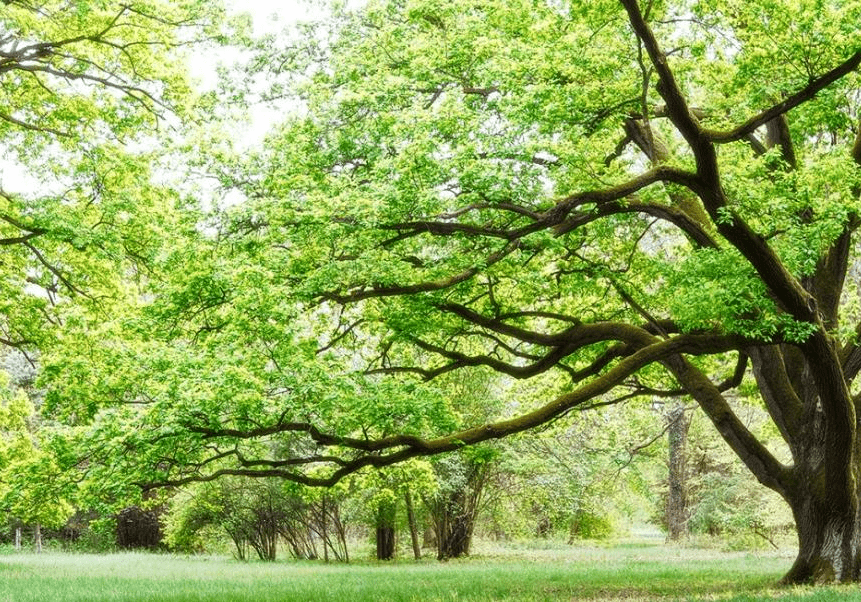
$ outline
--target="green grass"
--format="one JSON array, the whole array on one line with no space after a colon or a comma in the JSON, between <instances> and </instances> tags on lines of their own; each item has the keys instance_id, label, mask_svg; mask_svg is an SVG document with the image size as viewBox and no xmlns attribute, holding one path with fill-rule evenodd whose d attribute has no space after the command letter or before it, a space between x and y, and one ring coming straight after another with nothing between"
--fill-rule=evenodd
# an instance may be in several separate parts
<instances>
[{"instance_id":1,"label":"green grass","mask_svg":"<svg viewBox=\"0 0 861 602\"><path fill-rule=\"evenodd\" d=\"M41 554L13 553L0 555L0 602L173 602L214 601L237 602L331 601L346 602L381 601L457 602L503 600L513 602L599 600L728 600L734 602L768 600L819 602L834 600L861 601L861 589L856 587L830 588L778 588L774 585L791 563L791 555L731 553L673 547L628 545L616 547L590 547L483 551L471 559L441 563L434 561L339 565L314 562L241 563L227 558L170 556L133 553L103 555Z\"/></svg>"}]
</instances>

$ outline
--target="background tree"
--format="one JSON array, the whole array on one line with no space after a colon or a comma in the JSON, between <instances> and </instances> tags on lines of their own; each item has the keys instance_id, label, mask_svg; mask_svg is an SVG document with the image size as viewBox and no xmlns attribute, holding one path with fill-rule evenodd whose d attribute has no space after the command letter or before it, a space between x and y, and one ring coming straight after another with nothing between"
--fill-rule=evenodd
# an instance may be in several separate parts
<instances>
[{"instance_id":1,"label":"background tree","mask_svg":"<svg viewBox=\"0 0 861 602\"><path fill-rule=\"evenodd\" d=\"M337 15L326 42L272 49L255 67L288 66L287 85L306 103L246 163L227 165L249 200L222 213L206 264L196 264L187 281L152 293L173 326L164 348L143 357L136 369L151 370L170 355L171 364L148 385L150 405L142 411L112 410L135 429L120 439L141 452L128 458L149 469L138 478L154 484L179 484L231 474L277 476L306 484L329 485L357 470L449 451L534 428L582 407L594 407L638 396L673 395L694 400L754 476L790 504L798 527L800 552L786 582L861 579L856 376L861 367L856 288L848 269L856 263L861 139L858 126L859 2L731 2L467 2L430 2L379 2ZM539 403L512 399L490 422L460 429L443 418L451 408L425 380L481 366L516 379L561 375L554 393ZM791 451L791 461L778 458L740 419L725 393L750 385ZM282 94L288 89L274 70L263 73ZM120 386L106 400L124 400Z\"/></svg>"},{"instance_id":2,"label":"background tree","mask_svg":"<svg viewBox=\"0 0 861 602\"><path fill-rule=\"evenodd\" d=\"M691 417L688 445L685 461L688 530L691 536L718 535L724 547L731 549L743 549L778 547L788 535L794 536L792 529L792 514L776 493L761 487L722 440L717 437L701 412L694 412ZM741 398L732 401L739 416L753 432L782 458L789 458L789 453L764 411L759 407L747 403Z\"/></svg>"},{"instance_id":3,"label":"background tree","mask_svg":"<svg viewBox=\"0 0 861 602\"><path fill-rule=\"evenodd\" d=\"M33 528L35 550L42 552L42 527L55 528L62 526L74 511L71 501L73 494L72 484L62 472L48 446L49 442L39 427L40 419L24 389L12 386L7 373L0 370L0 508L15 521ZM20 541L20 534L16 533L16 548Z\"/></svg>"},{"instance_id":4,"label":"background tree","mask_svg":"<svg viewBox=\"0 0 861 602\"><path fill-rule=\"evenodd\" d=\"M237 477L227 477L215 483L202 483L178 493L171 501L171 509L166 518L167 544L174 549L191 551L212 546L212 530L225 532L232 543L237 558L247 561L249 550L253 550L261 560L271 561L276 559L279 542L283 543L292 558L349 561L347 542L347 526L340 508L348 489L343 485L325 490L313 490L277 480L259 480Z\"/></svg>"},{"instance_id":5,"label":"background tree","mask_svg":"<svg viewBox=\"0 0 861 602\"><path fill-rule=\"evenodd\" d=\"M183 228L177 214L181 196L168 186L171 139L181 137L179 125L191 125L199 99L191 87L186 47L222 41L222 10L218 4L194 1L66 2L47 0L38 3L8 0L0 13L0 241L0 286L4 300L0 312L0 344L18 348L35 372L46 356L66 344L71 331L82 333L77 351L84 354L100 346L99 330L119 318L121 305L138 302L140 291L136 285L147 278L164 235ZM62 507L63 511L37 520L58 526L69 509L70 490L57 493L61 483L68 485L55 462L66 453L47 420L30 419L35 452L29 455L17 449L13 502L32 514ZM59 443L51 455L43 444L53 438Z\"/></svg>"},{"instance_id":6,"label":"background tree","mask_svg":"<svg viewBox=\"0 0 861 602\"><path fill-rule=\"evenodd\" d=\"M558 422L538 433L515 437L503 447L502 474L508 476L505 487L513 488L497 498L509 508L500 508L503 516L515 515L501 524L501 528L509 527L513 533L542 537L560 536L570 543L583 539L603 539L625 533L629 523L645 523L655 501L655 484L667 476L661 472L663 455L659 443L664 440L663 426L658 422L651 408L628 405L575 413L570 420Z\"/></svg>"},{"instance_id":7,"label":"background tree","mask_svg":"<svg viewBox=\"0 0 861 602\"><path fill-rule=\"evenodd\" d=\"M687 467L687 450L688 432L690 425L690 415L681 404L672 404L666 415L667 424L668 454L668 491L665 515L666 519L668 539L675 541L682 539L688 532Z\"/></svg>"}]
</instances>

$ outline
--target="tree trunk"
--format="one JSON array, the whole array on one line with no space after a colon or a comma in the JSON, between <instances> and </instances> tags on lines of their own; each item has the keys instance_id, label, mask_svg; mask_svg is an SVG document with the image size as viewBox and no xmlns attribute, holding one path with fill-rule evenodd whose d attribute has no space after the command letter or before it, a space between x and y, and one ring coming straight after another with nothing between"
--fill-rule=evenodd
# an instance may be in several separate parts
<instances>
[{"instance_id":1,"label":"tree trunk","mask_svg":"<svg viewBox=\"0 0 861 602\"><path fill-rule=\"evenodd\" d=\"M766 406L790 447L794 463L775 484L769 485L785 499L792 510L797 530L799 549L796 561L782 581L789 584L861 581L861 509L859 505L859 484L858 461L860 453L855 408L837 361L832 357L834 350L827 337L813 336L800 348L771 346L752 349L753 368ZM747 464L756 475L757 464Z\"/></svg>"},{"instance_id":2,"label":"tree trunk","mask_svg":"<svg viewBox=\"0 0 861 602\"><path fill-rule=\"evenodd\" d=\"M456 507L445 513L438 537L438 559L443 560L451 558L457 558L469 555L472 530L471 519Z\"/></svg>"},{"instance_id":3,"label":"tree trunk","mask_svg":"<svg viewBox=\"0 0 861 602\"><path fill-rule=\"evenodd\" d=\"M395 552L395 531L394 526L390 525L378 524L376 528L376 556L378 560L390 560L394 558Z\"/></svg>"},{"instance_id":4,"label":"tree trunk","mask_svg":"<svg viewBox=\"0 0 861 602\"><path fill-rule=\"evenodd\" d=\"M16 526L15 531L15 550L20 552L21 548L21 538L22 534L21 531L22 531L20 526Z\"/></svg>"},{"instance_id":5,"label":"tree trunk","mask_svg":"<svg viewBox=\"0 0 861 602\"><path fill-rule=\"evenodd\" d=\"M686 478L686 465L687 461L686 446L690 419L686 414L683 406L679 404L673 407L668 416L669 425L668 429L669 457L668 495L666 510L667 533L669 541L678 541L687 535Z\"/></svg>"},{"instance_id":6,"label":"tree trunk","mask_svg":"<svg viewBox=\"0 0 861 602\"><path fill-rule=\"evenodd\" d=\"M378 560L390 560L394 558L395 554L395 506L388 502L381 502L377 508L376 521L376 556Z\"/></svg>"},{"instance_id":7,"label":"tree trunk","mask_svg":"<svg viewBox=\"0 0 861 602\"><path fill-rule=\"evenodd\" d=\"M468 556L474 527L480 509L483 492L490 473L490 467L487 463L468 465L466 479L452 490L439 494L430 507L435 530L439 560Z\"/></svg>"},{"instance_id":8,"label":"tree trunk","mask_svg":"<svg viewBox=\"0 0 861 602\"><path fill-rule=\"evenodd\" d=\"M161 527L157 510L143 510L136 506L131 506L121 511L117 517L117 523L116 540L118 547L128 549L144 548L155 549L160 545L162 538Z\"/></svg>"},{"instance_id":9,"label":"tree trunk","mask_svg":"<svg viewBox=\"0 0 861 602\"><path fill-rule=\"evenodd\" d=\"M36 553L42 553L43 550L42 539L41 525L39 523L35 523L34 531L35 547Z\"/></svg>"},{"instance_id":10,"label":"tree trunk","mask_svg":"<svg viewBox=\"0 0 861 602\"><path fill-rule=\"evenodd\" d=\"M856 509L839 509L828 503L816 502L807 497L791 504L798 532L799 548L797 559L783 580L786 584L858 581L861 575L861 516L855 503Z\"/></svg>"},{"instance_id":11,"label":"tree trunk","mask_svg":"<svg viewBox=\"0 0 861 602\"><path fill-rule=\"evenodd\" d=\"M421 548L419 541L418 531L412 499L409 489L405 489L405 503L413 550L415 559L417 560L421 559Z\"/></svg>"}]
</instances>

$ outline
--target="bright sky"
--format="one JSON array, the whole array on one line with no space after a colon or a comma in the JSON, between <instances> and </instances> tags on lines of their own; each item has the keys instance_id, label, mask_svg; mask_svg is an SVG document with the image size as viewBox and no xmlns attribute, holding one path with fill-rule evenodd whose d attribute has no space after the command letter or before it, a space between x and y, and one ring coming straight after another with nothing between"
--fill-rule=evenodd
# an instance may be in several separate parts
<instances>
[{"instance_id":1,"label":"bright sky","mask_svg":"<svg viewBox=\"0 0 861 602\"><path fill-rule=\"evenodd\" d=\"M317 18L327 13L326 1L317 0L224 0L226 5L231 12L246 12L251 14L254 23L255 33L264 33L279 29L291 23Z\"/></svg>"},{"instance_id":2,"label":"bright sky","mask_svg":"<svg viewBox=\"0 0 861 602\"><path fill-rule=\"evenodd\" d=\"M322 19L328 14L331 0L222 0L230 13L249 13L252 18L255 35L278 32L298 22ZM37 190L45 194L47 183L41 181L10 159L0 156L0 189L10 192L25 192ZM213 89L217 83L216 67L220 64L230 64L233 58L226 52L195 53L190 60L190 67L194 78L198 80L202 89ZM252 123L240 130L241 139L236 140L240 147L250 147L261 141L273 124L283 117L283 111L276 111L270 108L259 106L253 109ZM361 5L365 0L347 0L348 5Z\"/></svg>"},{"instance_id":3,"label":"bright sky","mask_svg":"<svg viewBox=\"0 0 861 602\"><path fill-rule=\"evenodd\" d=\"M327 12L328 1L324 0L223 0L229 12L236 13L246 12L251 15L254 25L254 33L258 35L278 31L294 23L322 18ZM0 157L0 188L8 192L22 192L39 188L44 191L44 184L28 174L18 165L4 157ZM216 67L219 62L228 63L231 59L227 55L199 53L191 59L191 70L204 88L211 88L215 86L216 78ZM278 116L264 108L255 109L254 122L245 132L245 139L239 142L250 145L260 140Z\"/></svg>"}]
</instances>

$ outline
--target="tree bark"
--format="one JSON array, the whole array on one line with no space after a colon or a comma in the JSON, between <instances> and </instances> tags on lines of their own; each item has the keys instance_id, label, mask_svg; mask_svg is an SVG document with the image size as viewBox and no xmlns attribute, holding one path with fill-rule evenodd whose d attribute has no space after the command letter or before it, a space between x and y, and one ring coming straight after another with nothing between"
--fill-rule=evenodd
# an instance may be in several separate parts
<instances>
[{"instance_id":1,"label":"tree bark","mask_svg":"<svg viewBox=\"0 0 861 602\"><path fill-rule=\"evenodd\" d=\"M856 495L853 504L848 507L836 507L830 503L828 494L817 499L807 495L802 495L791 504L798 532L799 550L796 560L782 581L787 584L837 582L849 582L858 581L861 576L861 523Z\"/></svg>"},{"instance_id":2,"label":"tree bark","mask_svg":"<svg viewBox=\"0 0 861 602\"><path fill-rule=\"evenodd\" d=\"M421 559L421 547L419 543L418 529L415 517L414 507L409 489L407 488L404 493L405 497L405 502L409 527L414 555L415 560Z\"/></svg>"},{"instance_id":3,"label":"tree bark","mask_svg":"<svg viewBox=\"0 0 861 602\"><path fill-rule=\"evenodd\" d=\"M395 553L395 530L394 526L385 524L378 524L376 528L376 556L378 560L393 560Z\"/></svg>"},{"instance_id":4,"label":"tree bark","mask_svg":"<svg viewBox=\"0 0 861 602\"><path fill-rule=\"evenodd\" d=\"M42 553L43 550L42 539L41 525L39 523L35 523L34 531L35 547L36 553Z\"/></svg>"},{"instance_id":5,"label":"tree bark","mask_svg":"<svg viewBox=\"0 0 861 602\"><path fill-rule=\"evenodd\" d=\"M673 407L668 416L669 425L668 430L669 471L668 478L668 494L666 512L667 533L669 541L677 541L687 536L686 475L687 454L686 447L690 418L686 415L684 407L680 404Z\"/></svg>"},{"instance_id":6,"label":"tree bark","mask_svg":"<svg viewBox=\"0 0 861 602\"><path fill-rule=\"evenodd\" d=\"M438 544L438 560L444 560L451 558L457 558L469 555L472 530L472 520L459 503L445 504L447 506L440 518L437 536Z\"/></svg>"}]
</instances>

